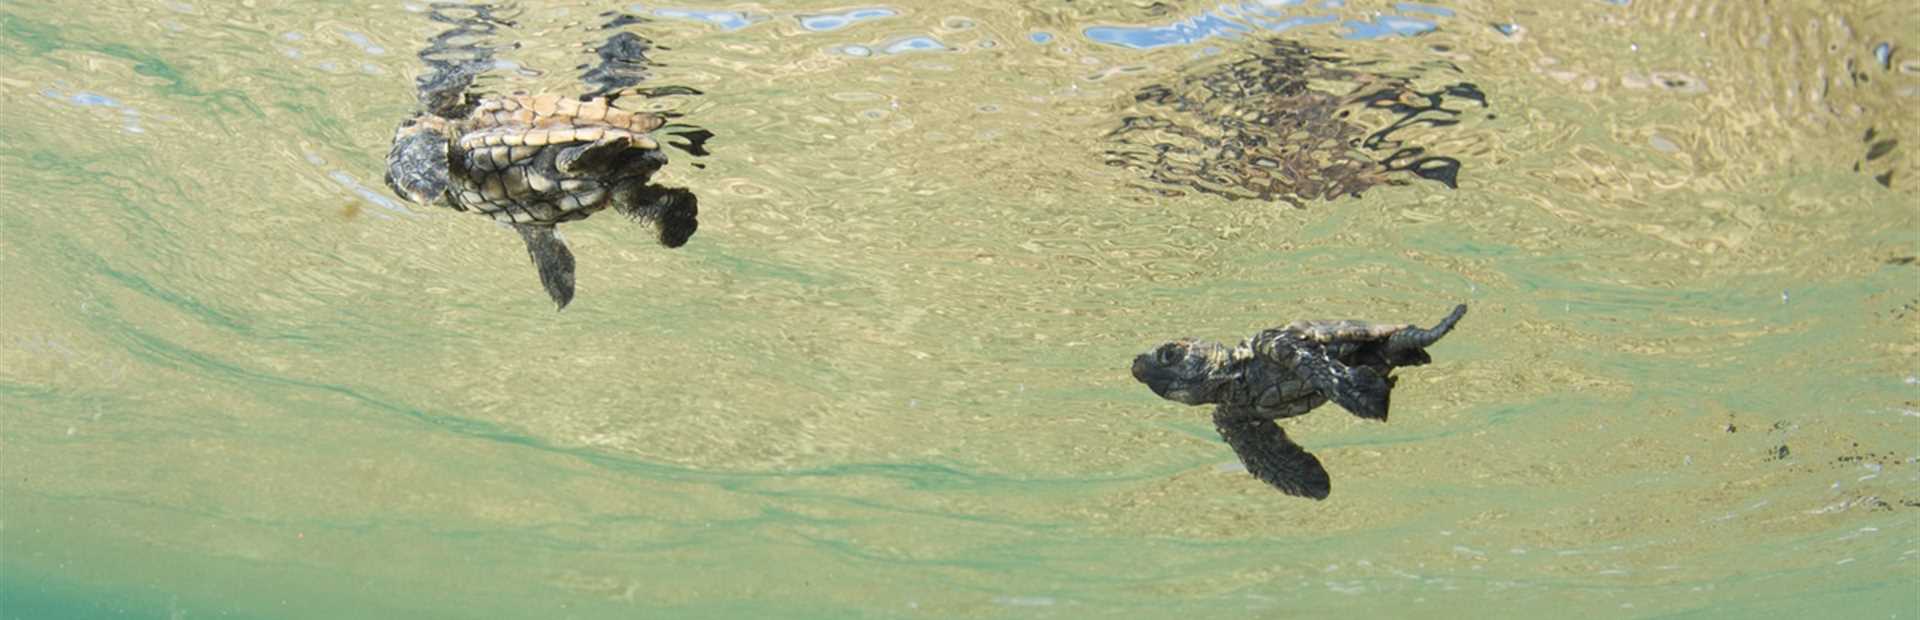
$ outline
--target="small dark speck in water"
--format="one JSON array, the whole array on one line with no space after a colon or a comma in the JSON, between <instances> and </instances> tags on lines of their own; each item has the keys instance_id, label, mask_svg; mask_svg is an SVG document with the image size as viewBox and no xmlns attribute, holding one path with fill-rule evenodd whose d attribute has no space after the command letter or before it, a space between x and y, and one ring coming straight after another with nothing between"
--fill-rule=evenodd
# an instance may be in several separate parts
<instances>
[{"instance_id":1,"label":"small dark speck in water","mask_svg":"<svg viewBox=\"0 0 1920 620\"><path fill-rule=\"evenodd\" d=\"M1787 445L1781 444L1774 452L1774 456L1773 460L1786 460L1790 455L1790 451Z\"/></svg>"},{"instance_id":2,"label":"small dark speck in water","mask_svg":"<svg viewBox=\"0 0 1920 620\"><path fill-rule=\"evenodd\" d=\"M1890 265L1898 265L1911 266L1920 261L1920 257L1914 256L1898 256L1887 259L1885 262Z\"/></svg>"},{"instance_id":3,"label":"small dark speck in water","mask_svg":"<svg viewBox=\"0 0 1920 620\"><path fill-rule=\"evenodd\" d=\"M600 14L603 17L610 17L614 18L601 26L602 29L616 29L630 25L647 23L648 19L630 14L620 14L616 15L610 12Z\"/></svg>"}]
</instances>

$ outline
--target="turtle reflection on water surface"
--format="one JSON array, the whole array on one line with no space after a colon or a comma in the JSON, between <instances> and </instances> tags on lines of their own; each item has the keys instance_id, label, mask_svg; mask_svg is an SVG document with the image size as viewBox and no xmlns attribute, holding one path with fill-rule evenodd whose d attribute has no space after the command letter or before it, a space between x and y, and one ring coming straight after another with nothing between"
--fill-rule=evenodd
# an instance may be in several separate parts
<instances>
[{"instance_id":1,"label":"turtle reflection on water surface","mask_svg":"<svg viewBox=\"0 0 1920 620\"><path fill-rule=\"evenodd\" d=\"M1183 73L1174 80L1141 88L1134 94L1135 110L1108 134L1107 164L1143 172L1149 191L1171 197L1195 191L1231 199L1279 200L1300 208L1310 201L1356 196L1373 186L1403 184L1405 173L1456 187L1461 161L1429 153L1425 147L1409 144L1398 132L1417 126L1444 127L1461 123L1467 102L1485 109L1488 99L1473 83L1460 82L1426 91L1415 89L1411 72L1401 76L1362 66L1369 65L1287 40L1258 42L1248 58ZM1359 113L1368 110L1386 112L1393 120L1380 128L1363 127ZM1458 70L1443 62L1429 66ZM1337 84L1344 92L1328 92Z\"/></svg>"}]
</instances>

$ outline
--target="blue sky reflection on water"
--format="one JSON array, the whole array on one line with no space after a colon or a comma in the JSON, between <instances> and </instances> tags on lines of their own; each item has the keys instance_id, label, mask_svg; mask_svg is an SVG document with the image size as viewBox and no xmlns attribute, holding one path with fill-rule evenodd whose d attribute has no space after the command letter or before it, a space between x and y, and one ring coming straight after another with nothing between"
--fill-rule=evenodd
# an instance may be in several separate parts
<instances>
[{"instance_id":1,"label":"blue sky reflection on water","mask_svg":"<svg viewBox=\"0 0 1920 620\"><path fill-rule=\"evenodd\" d=\"M707 23L726 31L739 30L768 19L766 16L734 11L723 11L681 8L658 8L651 11L653 15L665 18Z\"/></svg>"},{"instance_id":2,"label":"blue sky reflection on water","mask_svg":"<svg viewBox=\"0 0 1920 620\"><path fill-rule=\"evenodd\" d=\"M812 32L825 32L837 30L862 22L882 19L899 15L896 10L883 8L862 8L839 13L802 15L796 18L802 27Z\"/></svg>"},{"instance_id":3,"label":"blue sky reflection on water","mask_svg":"<svg viewBox=\"0 0 1920 620\"><path fill-rule=\"evenodd\" d=\"M1192 44L1214 38L1233 39L1259 32L1277 33L1305 27L1339 23L1347 30L1341 36L1352 41L1398 36L1415 36L1436 30L1439 26L1435 21L1404 15L1382 15L1367 19L1345 19L1336 14L1288 15L1280 7L1302 4L1298 1L1274 4L1250 3L1223 6L1164 24L1136 26L1103 25L1086 28L1082 35L1096 43L1134 49L1149 49ZM1453 11L1444 7L1415 3L1403 2L1395 5L1397 11L1443 18L1453 16ZM1324 9L1340 8L1340 3L1322 3Z\"/></svg>"}]
</instances>

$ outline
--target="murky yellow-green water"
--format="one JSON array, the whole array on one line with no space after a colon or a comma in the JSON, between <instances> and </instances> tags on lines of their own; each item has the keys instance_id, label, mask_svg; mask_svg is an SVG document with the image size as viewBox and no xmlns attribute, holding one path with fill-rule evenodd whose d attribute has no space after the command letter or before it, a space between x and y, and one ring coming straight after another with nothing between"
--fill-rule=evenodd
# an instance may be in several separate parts
<instances>
[{"instance_id":1,"label":"murky yellow-green water","mask_svg":"<svg viewBox=\"0 0 1920 620\"><path fill-rule=\"evenodd\" d=\"M715 133L710 157L677 156L660 179L702 194L702 229L685 249L661 250L645 230L608 214L563 227L580 262L578 298L556 315L514 235L477 217L393 201L380 181L392 126L414 110L415 51L441 29L412 4L345 2L0 2L0 331L0 617L466 618L1572 616L1915 617L1920 602L1920 156L1920 12L1910 3L1608 1L1286 4L1260 9L1202 3L910 2L876 4L522 5L487 90L581 90L573 80L613 9L651 20L623 27L661 44L653 81L704 92L656 101ZM1421 179L1300 207L1155 186L1140 168L1111 165L1121 119L1144 112L1135 94L1255 53L1273 36L1408 73L1424 88L1469 81L1487 95L1459 124L1396 134L1462 162L1458 190ZM1324 503L1283 496L1239 471L1202 410L1160 400L1126 374L1131 356L1170 336L1235 339L1301 317L1431 322L1458 301L1473 309L1427 367L1405 369L1387 425L1324 409L1286 424L1328 466L1336 489ZM1106 34L1156 26L1175 44L1127 48ZM1409 22L1434 28L1413 36L1357 36ZM1301 19L1283 32L1244 24ZM1240 36L1196 36L1240 23Z\"/></svg>"}]
</instances>

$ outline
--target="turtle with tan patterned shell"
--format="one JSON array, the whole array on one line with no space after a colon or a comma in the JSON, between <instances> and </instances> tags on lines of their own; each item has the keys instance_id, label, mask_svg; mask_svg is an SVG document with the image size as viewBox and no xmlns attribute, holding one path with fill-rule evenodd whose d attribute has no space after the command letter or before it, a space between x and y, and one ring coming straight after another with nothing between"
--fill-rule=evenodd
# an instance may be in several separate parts
<instances>
[{"instance_id":1,"label":"turtle with tan patterned shell","mask_svg":"<svg viewBox=\"0 0 1920 620\"><path fill-rule=\"evenodd\" d=\"M1131 374L1163 398L1190 405L1216 404L1213 417L1216 428L1251 474L1290 495L1323 499L1330 493L1330 478L1318 459L1288 438L1275 420L1302 415L1331 400L1359 417L1385 421L1395 377L1390 374L1395 367L1425 365L1432 360L1425 350L1448 333L1467 310L1462 304L1432 328L1358 321L1297 321L1281 328L1264 330L1235 347L1194 339L1173 340L1135 358Z\"/></svg>"},{"instance_id":2,"label":"turtle with tan patterned shell","mask_svg":"<svg viewBox=\"0 0 1920 620\"><path fill-rule=\"evenodd\" d=\"M657 229L658 242L671 249L685 244L697 228L697 197L687 189L652 186L648 179L668 161L650 132L665 124L659 116L617 109L601 98L583 100L555 95L512 95L479 99L464 117L448 119L426 112L406 121L397 129L387 161L386 183L401 197L420 204L437 204L485 216L512 227L522 236L542 283L556 305L564 309L574 294L575 259L555 230L556 224L581 219L608 207Z\"/></svg>"}]
</instances>

